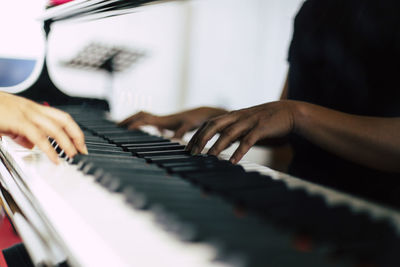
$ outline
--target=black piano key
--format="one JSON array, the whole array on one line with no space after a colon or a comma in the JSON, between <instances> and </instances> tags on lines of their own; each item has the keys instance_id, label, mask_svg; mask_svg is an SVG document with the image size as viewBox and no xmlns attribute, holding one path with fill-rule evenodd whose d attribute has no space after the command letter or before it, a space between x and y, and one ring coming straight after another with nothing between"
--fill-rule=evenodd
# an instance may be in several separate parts
<instances>
[{"instance_id":1,"label":"black piano key","mask_svg":"<svg viewBox=\"0 0 400 267\"><path fill-rule=\"evenodd\" d=\"M153 170L157 170L160 172L166 173L166 171L165 170L160 168L156 165L150 165L144 161L136 161L118 162L110 161L112 162L100 161L93 161L91 162L100 168L101 168L110 172L117 173L132 175L135 175L134 171L138 169Z\"/></svg>"},{"instance_id":2,"label":"black piano key","mask_svg":"<svg viewBox=\"0 0 400 267\"><path fill-rule=\"evenodd\" d=\"M126 150L130 152L136 153L139 152L154 152L158 151L177 150L184 150L185 146L181 145L166 145L162 146L145 146L137 148L128 147Z\"/></svg>"},{"instance_id":3,"label":"black piano key","mask_svg":"<svg viewBox=\"0 0 400 267\"><path fill-rule=\"evenodd\" d=\"M121 176L104 176L98 181L102 184L109 188L110 190L115 191L122 192L124 188L131 187L137 191L142 193L146 195L149 191L153 194L156 192L160 192L163 194L167 192L171 194L180 194L183 192L187 192L188 188L193 189L188 184L180 180L169 177L166 177L161 174L157 175L143 173L143 175L139 175L135 177Z\"/></svg>"},{"instance_id":4,"label":"black piano key","mask_svg":"<svg viewBox=\"0 0 400 267\"><path fill-rule=\"evenodd\" d=\"M132 155L132 153L123 151L111 151L99 150L93 149L89 151L89 155L94 156L116 156L127 157L131 157Z\"/></svg>"},{"instance_id":5,"label":"black piano key","mask_svg":"<svg viewBox=\"0 0 400 267\"><path fill-rule=\"evenodd\" d=\"M100 148L101 149L97 148L88 147L88 150L89 154L99 154L122 155L132 155L132 153L124 151L120 148Z\"/></svg>"},{"instance_id":6,"label":"black piano key","mask_svg":"<svg viewBox=\"0 0 400 267\"><path fill-rule=\"evenodd\" d=\"M111 161L116 162L123 162L128 164L130 162L139 162L137 161L143 162L143 159L135 158L131 156L111 155L86 155L78 154L72 159L71 163L73 164L77 164L83 162L90 161L103 160L111 162Z\"/></svg>"},{"instance_id":7,"label":"black piano key","mask_svg":"<svg viewBox=\"0 0 400 267\"><path fill-rule=\"evenodd\" d=\"M127 140L117 141L113 141L113 143L117 144L117 145L122 147L126 147L134 145L143 144L154 143L158 143L163 142L167 143L171 142L167 139L145 139L139 140L141 139L137 139L133 140Z\"/></svg>"},{"instance_id":8,"label":"black piano key","mask_svg":"<svg viewBox=\"0 0 400 267\"><path fill-rule=\"evenodd\" d=\"M143 158L150 162L156 164L161 164L169 162L179 162L188 161L192 160L192 157L189 155L173 155L169 156L146 156Z\"/></svg>"},{"instance_id":9,"label":"black piano key","mask_svg":"<svg viewBox=\"0 0 400 267\"><path fill-rule=\"evenodd\" d=\"M115 149L119 149L120 151L124 151L123 149L119 147L114 144L108 144L110 143L104 144L94 144L86 142L86 145L88 149L107 149L105 150L109 149L113 150Z\"/></svg>"},{"instance_id":10,"label":"black piano key","mask_svg":"<svg viewBox=\"0 0 400 267\"><path fill-rule=\"evenodd\" d=\"M128 186L124 187L122 191L128 203L132 204L135 208L140 209L147 209L154 205L161 203L167 203L171 201L191 201L191 197L192 198L198 194L199 194L199 190L189 185L178 194L172 194L163 190L159 191L154 191L140 192L140 188L136 191L134 186Z\"/></svg>"},{"instance_id":11,"label":"black piano key","mask_svg":"<svg viewBox=\"0 0 400 267\"><path fill-rule=\"evenodd\" d=\"M121 175L119 174L138 175L145 175L166 174L165 170L159 169L146 168L146 167L140 164L131 164L128 166L122 166L118 169L114 167L112 168L106 166L100 165L94 163L90 163L81 167L83 171L87 174L94 174L97 170L101 170L105 172L105 173L116 174Z\"/></svg>"},{"instance_id":12,"label":"black piano key","mask_svg":"<svg viewBox=\"0 0 400 267\"><path fill-rule=\"evenodd\" d=\"M129 130L122 128L118 128L112 127L114 128L106 129L102 129L94 130L98 135L113 136L117 137L118 136L126 136L124 135L131 136L148 136L150 135L142 131L136 130Z\"/></svg>"},{"instance_id":13,"label":"black piano key","mask_svg":"<svg viewBox=\"0 0 400 267\"><path fill-rule=\"evenodd\" d=\"M158 156L186 156L184 155L189 156L190 154L189 152L183 149L179 150L169 150L163 151L145 152L136 152L137 156L142 157L150 158Z\"/></svg>"},{"instance_id":14,"label":"black piano key","mask_svg":"<svg viewBox=\"0 0 400 267\"><path fill-rule=\"evenodd\" d=\"M144 143L146 141L158 141L165 140L170 141L161 137L146 135L142 135L144 136L128 136L116 137L112 137L108 138L106 135L105 139L106 138L115 143L124 144L122 143L136 142L140 142Z\"/></svg>"},{"instance_id":15,"label":"black piano key","mask_svg":"<svg viewBox=\"0 0 400 267\"><path fill-rule=\"evenodd\" d=\"M235 172L236 174L240 174L244 172L244 168L238 165L227 164L220 162L212 162L210 163L204 163L194 164L187 166L183 166L169 167L167 168L169 172L174 173L180 174L184 175L192 173L207 173L211 172L216 173L214 172L220 171L224 173L231 172Z\"/></svg>"},{"instance_id":16,"label":"black piano key","mask_svg":"<svg viewBox=\"0 0 400 267\"><path fill-rule=\"evenodd\" d=\"M85 142L103 143L109 143L109 141L97 136L86 136L85 138Z\"/></svg>"},{"instance_id":17,"label":"black piano key","mask_svg":"<svg viewBox=\"0 0 400 267\"><path fill-rule=\"evenodd\" d=\"M189 180L206 189L213 191L218 192L224 195L227 193L234 191L254 189L263 188L271 186L267 181L266 183L264 178L260 178L258 174L253 174L255 175L251 175L239 177L231 175L231 177L225 176L204 176L201 178L193 179Z\"/></svg>"},{"instance_id":18,"label":"black piano key","mask_svg":"<svg viewBox=\"0 0 400 267\"><path fill-rule=\"evenodd\" d=\"M105 166L112 165L116 168L122 168L126 166L133 166L147 164L145 160L140 158L130 157L122 157L124 158L118 157L109 158L105 157L93 157L89 155L84 155L80 157L79 163L81 164L85 164L90 163L95 164L98 166Z\"/></svg>"},{"instance_id":19,"label":"black piano key","mask_svg":"<svg viewBox=\"0 0 400 267\"><path fill-rule=\"evenodd\" d=\"M169 162L159 163L160 166L164 168L177 167L192 166L196 166L200 164L207 164L220 163L224 163L224 161L219 160L217 157L205 155L198 155L196 156L192 156L182 161L171 161Z\"/></svg>"},{"instance_id":20,"label":"black piano key","mask_svg":"<svg viewBox=\"0 0 400 267\"><path fill-rule=\"evenodd\" d=\"M90 140L85 140L85 144L88 145L98 146L109 147L118 147L114 144L109 143L109 141L105 140L94 140L96 141Z\"/></svg>"},{"instance_id":21,"label":"black piano key","mask_svg":"<svg viewBox=\"0 0 400 267\"><path fill-rule=\"evenodd\" d=\"M92 140L104 140L104 138L96 135L87 135L86 134L85 139Z\"/></svg>"},{"instance_id":22,"label":"black piano key","mask_svg":"<svg viewBox=\"0 0 400 267\"><path fill-rule=\"evenodd\" d=\"M134 145L136 144L130 144L126 146L125 145L121 145L121 147L127 150L132 149L145 147L160 146L164 146L181 145L177 142L156 142L152 143L141 143Z\"/></svg>"}]
</instances>

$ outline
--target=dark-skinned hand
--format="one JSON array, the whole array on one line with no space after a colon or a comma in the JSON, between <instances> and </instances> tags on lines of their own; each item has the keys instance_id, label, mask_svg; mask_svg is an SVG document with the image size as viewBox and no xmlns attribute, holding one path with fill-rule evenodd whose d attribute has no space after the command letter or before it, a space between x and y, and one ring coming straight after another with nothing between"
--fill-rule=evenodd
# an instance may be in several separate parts
<instances>
[{"instance_id":1,"label":"dark-skinned hand","mask_svg":"<svg viewBox=\"0 0 400 267\"><path fill-rule=\"evenodd\" d=\"M219 138L209 150L207 154L218 155L232 143L239 140L241 143L229 160L235 164L239 161L257 141L264 139L273 139L287 136L294 128L294 110L295 102L287 100L268 103L249 108L233 111L211 119L204 123L200 129L195 134L187 145L187 149L193 154L198 154L203 150L209 140L218 133L220 134Z\"/></svg>"},{"instance_id":2,"label":"dark-skinned hand","mask_svg":"<svg viewBox=\"0 0 400 267\"><path fill-rule=\"evenodd\" d=\"M149 125L157 127L160 131L167 130L171 130L175 132L173 138L182 138L185 133L201 126L206 120L225 113L228 112L222 109L207 107L198 108L170 115L164 116L160 116L154 115L150 113L144 112L140 112L126 119L119 123L120 126L124 126L130 129L136 129L142 126Z\"/></svg>"}]
</instances>

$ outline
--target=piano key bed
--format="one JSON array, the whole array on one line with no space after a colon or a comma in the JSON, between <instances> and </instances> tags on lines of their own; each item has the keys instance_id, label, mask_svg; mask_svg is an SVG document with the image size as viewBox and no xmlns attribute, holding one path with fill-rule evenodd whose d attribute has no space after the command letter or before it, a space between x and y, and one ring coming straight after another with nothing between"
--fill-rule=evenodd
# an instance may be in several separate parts
<instances>
[{"instance_id":1,"label":"piano key bed","mask_svg":"<svg viewBox=\"0 0 400 267\"><path fill-rule=\"evenodd\" d=\"M216 252L212 259L213 263L227 266L400 266L400 241L398 228L393 222L385 218L377 218L366 212L355 212L349 205L343 204L330 205L322 194L310 194L306 189L289 187L285 181L276 179L258 172L245 170L241 165L233 165L228 161L212 156L204 155L190 155L181 144L158 136L154 136L139 130L130 131L118 127L97 111L83 110L75 107L61 107L71 114L82 128L85 134L89 155L79 155L67 161L110 193L119 195L132 209L151 214L159 228L184 244L197 244L209 246ZM65 158L63 152L53 140L53 145L60 155Z\"/></svg>"}]
</instances>

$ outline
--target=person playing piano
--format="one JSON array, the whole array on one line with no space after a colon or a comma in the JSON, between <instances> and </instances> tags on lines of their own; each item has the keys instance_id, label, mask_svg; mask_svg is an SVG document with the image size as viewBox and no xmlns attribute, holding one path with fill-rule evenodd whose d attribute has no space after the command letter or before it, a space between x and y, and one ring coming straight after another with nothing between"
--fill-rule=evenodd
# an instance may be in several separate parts
<instances>
[{"instance_id":1,"label":"person playing piano","mask_svg":"<svg viewBox=\"0 0 400 267\"><path fill-rule=\"evenodd\" d=\"M126 119L120 123L132 129L148 124L175 131L175 137L182 137L185 132L200 127L186 146L193 154L200 153L211 138L219 133L219 138L207 152L212 155L217 155L235 141L239 141L240 145L230 158L232 163L238 163L245 153L256 143L266 143L275 139L286 138L290 144L293 152L288 172L293 175L344 189L355 190L367 195L373 195L379 191L397 190L397 177L400 172L400 93L398 86L398 78L400 55L400 3L396 0L375 1L341 0L307 0L303 5L296 17L294 31L288 58L290 65L286 83L281 100L230 112L218 108L204 107L166 116L156 116L149 113L141 112Z\"/></svg>"}]
</instances>

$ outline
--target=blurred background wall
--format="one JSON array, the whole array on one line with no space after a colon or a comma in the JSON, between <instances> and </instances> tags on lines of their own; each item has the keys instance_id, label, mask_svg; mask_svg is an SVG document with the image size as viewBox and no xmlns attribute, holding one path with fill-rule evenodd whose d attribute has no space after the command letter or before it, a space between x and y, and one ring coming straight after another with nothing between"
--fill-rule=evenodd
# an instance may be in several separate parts
<instances>
[{"instance_id":1,"label":"blurred background wall","mask_svg":"<svg viewBox=\"0 0 400 267\"><path fill-rule=\"evenodd\" d=\"M141 8L131 14L102 20L61 22L53 25L48 44L48 62L51 76L56 84L65 92L72 95L107 97L109 88L113 87L113 116L118 119L140 110L145 110L160 114L171 113L182 109L203 105L220 106L229 109L236 109L278 99L287 71L286 57L292 31L293 18L303 0L184 0ZM43 56L44 45L39 18L45 2L41 0L0 0L0 57L33 58L38 59L38 67ZM112 81L106 73L67 67L61 63L71 59L89 43L97 43L107 46L117 46L143 53L143 57L125 72L117 73ZM26 85L2 89L14 92L24 89Z\"/></svg>"}]
</instances>

